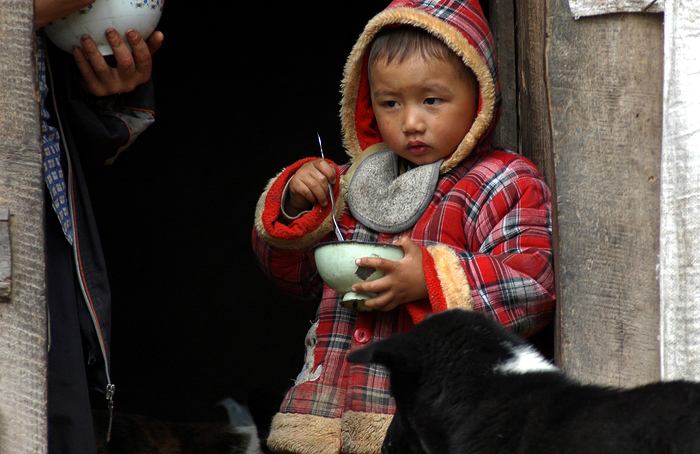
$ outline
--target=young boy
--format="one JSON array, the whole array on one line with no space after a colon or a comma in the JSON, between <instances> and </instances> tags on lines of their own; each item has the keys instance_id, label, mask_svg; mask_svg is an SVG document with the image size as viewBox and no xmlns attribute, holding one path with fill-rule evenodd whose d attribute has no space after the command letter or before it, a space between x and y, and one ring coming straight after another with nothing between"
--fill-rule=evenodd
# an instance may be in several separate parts
<instances>
[{"instance_id":1,"label":"young boy","mask_svg":"<svg viewBox=\"0 0 700 454\"><path fill-rule=\"evenodd\" d=\"M339 167L327 160L308 158L289 166L270 182L258 204L253 240L254 249L266 273L282 288L299 297L321 302L317 318L307 335L304 367L273 420L268 445L275 452L310 453L378 453L395 407L388 390L389 377L382 367L346 363L346 355L371 341L409 330L428 313L458 308L485 312L524 337L535 333L550 321L554 302L554 285L551 258L550 192L532 164L520 156L492 146L488 140L499 115L500 97L491 36L477 0L458 2L442 0L396 1L370 21L350 54L345 70L341 116L345 146L353 164ZM372 311L358 311L341 306L338 294L320 281L313 259L312 245L333 239L328 184L332 184L337 216L345 239L397 243L405 249L405 257L397 262L362 257L358 264L385 270L384 278L355 286L354 291L378 293L364 304Z\"/></svg>"}]
</instances>

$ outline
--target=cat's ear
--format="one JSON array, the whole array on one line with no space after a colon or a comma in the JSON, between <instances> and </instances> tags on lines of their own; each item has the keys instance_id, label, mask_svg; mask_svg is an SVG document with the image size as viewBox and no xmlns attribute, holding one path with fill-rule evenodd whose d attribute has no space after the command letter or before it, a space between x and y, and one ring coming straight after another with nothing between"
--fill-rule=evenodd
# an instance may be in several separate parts
<instances>
[{"instance_id":1,"label":"cat's ear","mask_svg":"<svg viewBox=\"0 0 700 454\"><path fill-rule=\"evenodd\" d=\"M352 363L376 363L384 365L391 371L398 371L410 373L418 372L421 367L420 361L421 357L421 349L415 338L406 334L396 334L388 338L377 341L364 348L355 351L348 355L347 360Z\"/></svg>"}]
</instances>

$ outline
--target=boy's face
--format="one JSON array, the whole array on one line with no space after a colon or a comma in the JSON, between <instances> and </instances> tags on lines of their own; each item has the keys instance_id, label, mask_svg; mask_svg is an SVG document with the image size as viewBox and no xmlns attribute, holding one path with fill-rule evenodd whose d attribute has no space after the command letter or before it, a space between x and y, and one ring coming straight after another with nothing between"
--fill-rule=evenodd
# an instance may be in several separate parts
<instances>
[{"instance_id":1,"label":"boy's face","mask_svg":"<svg viewBox=\"0 0 700 454\"><path fill-rule=\"evenodd\" d=\"M467 78L460 74L454 63L436 58L427 58L417 55L400 62L387 63L378 61L371 68L370 90L375 117L384 140L394 153L417 165L431 164L452 154L470 129L476 117L478 105L478 92L477 83L471 71Z\"/></svg>"}]
</instances>

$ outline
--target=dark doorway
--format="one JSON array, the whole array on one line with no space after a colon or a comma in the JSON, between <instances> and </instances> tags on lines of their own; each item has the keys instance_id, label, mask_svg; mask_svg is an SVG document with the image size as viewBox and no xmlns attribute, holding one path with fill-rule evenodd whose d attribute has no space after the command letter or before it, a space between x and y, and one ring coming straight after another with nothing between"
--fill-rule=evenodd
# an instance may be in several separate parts
<instances>
[{"instance_id":1,"label":"dark doorway","mask_svg":"<svg viewBox=\"0 0 700 454\"><path fill-rule=\"evenodd\" d=\"M92 180L92 192L113 288L113 379L116 385L115 409L186 421L226 396L246 404L251 395L281 395L301 370L304 338L316 308L290 299L274 288L259 269L249 244L255 204L268 179L294 160L318 153L316 132L322 134L326 156L341 163L346 162L340 144L339 91L344 61L367 20L385 5L344 8L342 18L328 9L328 2L306 2L302 10L285 8L260 11L259 4L233 4L225 10L180 2L167 4L159 27L166 35L165 45L154 58L157 96L156 123L112 164Z\"/></svg>"}]
</instances>

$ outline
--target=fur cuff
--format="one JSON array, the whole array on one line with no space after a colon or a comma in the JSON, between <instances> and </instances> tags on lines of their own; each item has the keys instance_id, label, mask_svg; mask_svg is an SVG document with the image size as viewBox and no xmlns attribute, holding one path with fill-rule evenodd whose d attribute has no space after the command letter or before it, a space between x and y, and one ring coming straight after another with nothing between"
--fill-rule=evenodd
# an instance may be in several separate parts
<instances>
[{"instance_id":1,"label":"fur cuff","mask_svg":"<svg viewBox=\"0 0 700 454\"><path fill-rule=\"evenodd\" d=\"M270 434L267 441L268 446L273 452L280 453L311 454L337 454L342 453L365 454L379 454L387 430L393 415L348 411L340 418L328 418L310 415L283 413L278 413L273 419Z\"/></svg>"},{"instance_id":2,"label":"fur cuff","mask_svg":"<svg viewBox=\"0 0 700 454\"><path fill-rule=\"evenodd\" d=\"M429 296L429 302L418 302L407 304L406 307L415 325L419 323L426 315L456 308L472 310L474 305L470 287L459 257L446 245L439 244L423 248L423 265Z\"/></svg>"},{"instance_id":3,"label":"fur cuff","mask_svg":"<svg viewBox=\"0 0 700 454\"><path fill-rule=\"evenodd\" d=\"M318 159L319 158L305 158L288 167L270 181L258 201L255 214L255 227L259 236L267 243L275 247L290 250L296 250L311 246L319 242L326 235L333 230L332 220L330 216L331 210L331 203L324 207L316 205L307 213L288 223L281 222L280 218L282 198L286 185L299 168L306 162ZM339 216L343 211L345 204L341 198L337 197L336 208L336 215ZM340 172L337 165L333 163L336 168L337 176L337 181L334 187L334 195L339 193Z\"/></svg>"},{"instance_id":4,"label":"fur cuff","mask_svg":"<svg viewBox=\"0 0 700 454\"><path fill-rule=\"evenodd\" d=\"M339 454L340 448L341 418L327 418L310 415L283 413L278 413L273 419L267 443L268 447L275 453L318 454Z\"/></svg>"},{"instance_id":5,"label":"fur cuff","mask_svg":"<svg viewBox=\"0 0 700 454\"><path fill-rule=\"evenodd\" d=\"M392 419L394 415L347 411L342 418L342 453L365 454L380 454L382 444Z\"/></svg>"}]
</instances>

